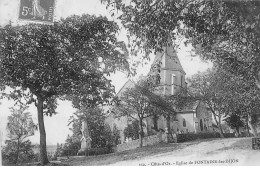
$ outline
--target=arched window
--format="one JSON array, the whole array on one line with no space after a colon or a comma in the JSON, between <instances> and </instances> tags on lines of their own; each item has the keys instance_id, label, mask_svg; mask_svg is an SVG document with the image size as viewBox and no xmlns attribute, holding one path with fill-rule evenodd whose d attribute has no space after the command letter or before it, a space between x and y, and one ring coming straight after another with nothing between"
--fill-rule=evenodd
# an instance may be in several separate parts
<instances>
[{"instance_id":1,"label":"arched window","mask_svg":"<svg viewBox=\"0 0 260 169\"><path fill-rule=\"evenodd\" d=\"M202 132L203 130L203 121L204 120L200 119L200 128Z\"/></svg>"},{"instance_id":2,"label":"arched window","mask_svg":"<svg viewBox=\"0 0 260 169\"><path fill-rule=\"evenodd\" d=\"M187 120L183 119L183 127L186 127L186 121Z\"/></svg>"},{"instance_id":3,"label":"arched window","mask_svg":"<svg viewBox=\"0 0 260 169\"><path fill-rule=\"evenodd\" d=\"M158 130L158 121L159 117L156 115L154 115L153 118L153 126L154 124L153 128L154 130Z\"/></svg>"}]
</instances>

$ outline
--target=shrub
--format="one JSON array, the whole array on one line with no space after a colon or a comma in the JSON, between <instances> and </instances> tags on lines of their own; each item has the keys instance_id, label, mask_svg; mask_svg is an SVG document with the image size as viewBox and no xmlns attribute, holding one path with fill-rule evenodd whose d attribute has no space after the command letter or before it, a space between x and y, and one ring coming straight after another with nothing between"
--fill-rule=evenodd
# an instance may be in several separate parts
<instances>
[{"instance_id":1,"label":"shrub","mask_svg":"<svg viewBox=\"0 0 260 169\"><path fill-rule=\"evenodd\" d=\"M107 147L103 148L93 148L89 149L84 152L82 151L81 153L80 151L78 155L83 156L81 155L90 156L99 155L112 153L113 151L112 147Z\"/></svg>"},{"instance_id":2,"label":"shrub","mask_svg":"<svg viewBox=\"0 0 260 169\"><path fill-rule=\"evenodd\" d=\"M235 133L224 133L224 137L227 138L231 138L235 137Z\"/></svg>"},{"instance_id":3,"label":"shrub","mask_svg":"<svg viewBox=\"0 0 260 169\"><path fill-rule=\"evenodd\" d=\"M28 140L21 143L20 146L19 152L18 154L17 146L17 142L8 140L5 142L7 143L6 146L3 147L2 151L2 155L3 165L16 165L19 163L26 163L31 162L34 156L34 151L33 153L31 142Z\"/></svg>"},{"instance_id":4,"label":"shrub","mask_svg":"<svg viewBox=\"0 0 260 169\"><path fill-rule=\"evenodd\" d=\"M198 139L198 135L194 133L188 133L184 134L178 134L177 137L177 142L180 143L188 141L190 141Z\"/></svg>"},{"instance_id":5,"label":"shrub","mask_svg":"<svg viewBox=\"0 0 260 169\"><path fill-rule=\"evenodd\" d=\"M177 142L180 143L188 141L190 141L198 139L216 138L220 138L220 133L216 132L202 132L200 133L189 133L181 134L177 135ZM227 138L235 137L235 134L233 133L224 133L224 137Z\"/></svg>"},{"instance_id":6,"label":"shrub","mask_svg":"<svg viewBox=\"0 0 260 169\"><path fill-rule=\"evenodd\" d=\"M204 133L203 131L202 133L198 133L198 138L200 139L215 138L220 138L220 133L216 132L206 132Z\"/></svg>"}]
</instances>

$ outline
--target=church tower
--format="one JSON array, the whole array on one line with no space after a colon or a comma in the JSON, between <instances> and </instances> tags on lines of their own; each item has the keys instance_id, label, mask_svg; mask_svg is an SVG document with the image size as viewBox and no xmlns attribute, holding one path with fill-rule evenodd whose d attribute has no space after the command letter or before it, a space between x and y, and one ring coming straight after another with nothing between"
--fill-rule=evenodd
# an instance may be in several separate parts
<instances>
[{"instance_id":1,"label":"church tower","mask_svg":"<svg viewBox=\"0 0 260 169\"><path fill-rule=\"evenodd\" d=\"M159 62L161 63L160 79L160 83L162 87L162 91L164 95L172 95L179 91L181 88L185 88L186 87L185 76L186 74L183 69L181 65L178 57L176 52L173 47L174 46L168 46L164 48L162 52L157 52L153 64L155 64Z\"/></svg>"}]
</instances>

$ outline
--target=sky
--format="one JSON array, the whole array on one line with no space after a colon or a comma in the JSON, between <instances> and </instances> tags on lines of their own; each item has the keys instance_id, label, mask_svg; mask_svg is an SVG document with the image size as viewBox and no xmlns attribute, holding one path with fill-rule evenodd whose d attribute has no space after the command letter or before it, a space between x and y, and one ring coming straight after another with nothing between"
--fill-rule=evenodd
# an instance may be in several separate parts
<instances>
[{"instance_id":1,"label":"sky","mask_svg":"<svg viewBox=\"0 0 260 169\"><path fill-rule=\"evenodd\" d=\"M74 109L69 101L59 101L57 109L58 114L51 117L44 117L47 137L47 145L55 145L58 143L64 143L66 138L68 134L71 134L67 125L69 117L77 110ZM84 13L98 15L104 15L108 17L108 19L118 21L110 16L109 12L106 10L105 6L100 3L100 0L56 0L56 5L54 13L54 20L59 20L62 16L62 19L74 14L79 15ZM185 47L182 43L177 51L177 54L179 58L187 77L189 77L195 73L204 71L212 66L212 64L201 61L199 57L191 57L190 54L191 46ZM19 21L18 18L19 0L0 0L0 26L3 26L7 24L11 21L15 24L25 24L25 21ZM0 109L0 135L3 135L2 140L0 140L0 144L2 144L6 138L6 131L7 117L11 114L8 108L13 106L14 102L9 100L1 100ZM120 89L128 79L127 75L121 72L116 72L115 74L108 78L112 80L112 83L115 87L117 93ZM137 75L132 79L136 79L139 75L146 75L149 71L151 63L153 60L154 56L151 56L151 61L147 65L141 66L137 70ZM31 112L34 122L37 123L37 110L35 106L31 106L28 111ZM127 42L126 31L122 30L119 35L117 39ZM34 143L39 143L39 134L38 132L33 136L29 139Z\"/></svg>"}]
</instances>

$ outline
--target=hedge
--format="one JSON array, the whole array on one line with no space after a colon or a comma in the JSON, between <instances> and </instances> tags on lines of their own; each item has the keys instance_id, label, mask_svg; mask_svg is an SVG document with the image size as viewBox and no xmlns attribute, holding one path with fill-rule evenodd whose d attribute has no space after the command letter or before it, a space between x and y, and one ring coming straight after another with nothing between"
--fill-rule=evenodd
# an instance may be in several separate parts
<instances>
[{"instance_id":1,"label":"hedge","mask_svg":"<svg viewBox=\"0 0 260 169\"><path fill-rule=\"evenodd\" d=\"M85 150L85 152L79 152L78 156L79 155L92 156L97 155L108 154L113 152L113 148L112 150L109 146L109 148L93 148Z\"/></svg>"},{"instance_id":2,"label":"hedge","mask_svg":"<svg viewBox=\"0 0 260 169\"><path fill-rule=\"evenodd\" d=\"M203 132L199 133L192 133L178 134L177 137L177 141L178 143L182 143L188 141L192 141L198 139L216 138L220 138L220 133L214 132ZM224 133L224 137L227 138L235 137L235 134L233 133Z\"/></svg>"}]
</instances>

